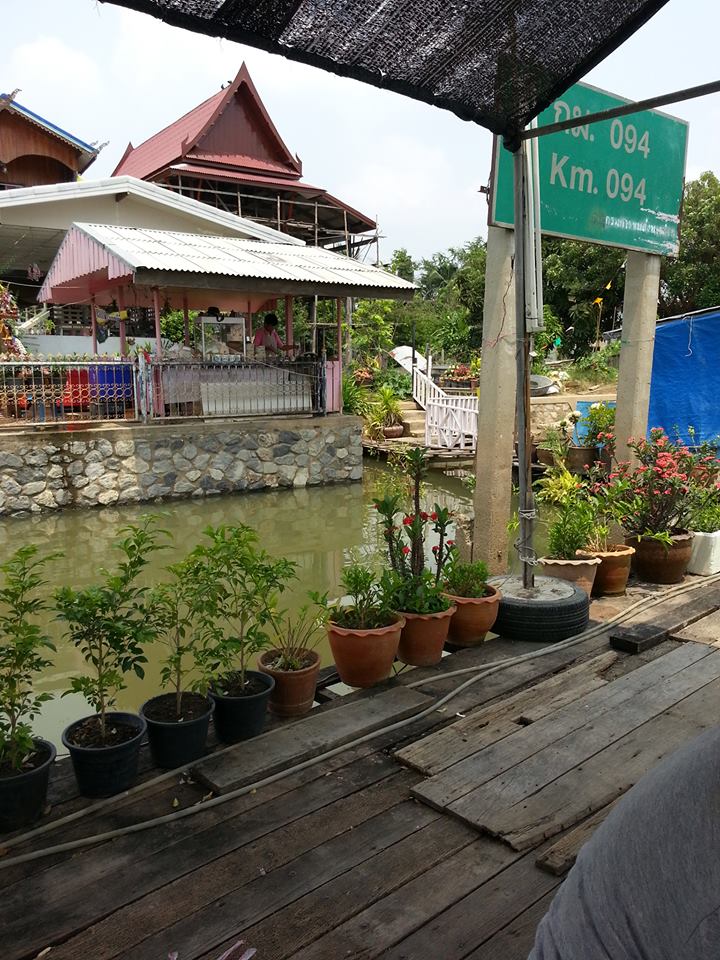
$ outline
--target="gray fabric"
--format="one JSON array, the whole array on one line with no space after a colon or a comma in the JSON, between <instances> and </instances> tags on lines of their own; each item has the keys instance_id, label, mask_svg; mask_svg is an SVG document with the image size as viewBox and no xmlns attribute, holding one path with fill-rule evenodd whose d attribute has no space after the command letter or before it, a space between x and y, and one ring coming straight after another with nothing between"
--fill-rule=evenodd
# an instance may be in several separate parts
<instances>
[{"instance_id":1,"label":"gray fabric","mask_svg":"<svg viewBox=\"0 0 720 960\"><path fill-rule=\"evenodd\" d=\"M629 791L583 849L539 927L530 960L718 960L720 956L720 728L712 728L663 761Z\"/></svg>"}]
</instances>

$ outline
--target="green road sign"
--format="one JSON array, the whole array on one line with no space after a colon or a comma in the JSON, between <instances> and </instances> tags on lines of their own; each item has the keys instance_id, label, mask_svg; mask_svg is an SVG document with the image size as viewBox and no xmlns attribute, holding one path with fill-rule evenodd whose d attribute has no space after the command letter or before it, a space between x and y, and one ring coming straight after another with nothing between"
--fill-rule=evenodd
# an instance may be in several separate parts
<instances>
[{"instance_id":1,"label":"green road sign","mask_svg":"<svg viewBox=\"0 0 720 960\"><path fill-rule=\"evenodd\" d=\"M539 138L541 218L542 233L663 255L678 255L679 224L685 166L688 126L686 122L655 110L578 127ZM575 84L538 117L540 126L599 111L630 102L585 84ZM513 165L512 156L495 137L492 186L489 222L494 225L513 227Z\"/></svg>"}]
</instances>

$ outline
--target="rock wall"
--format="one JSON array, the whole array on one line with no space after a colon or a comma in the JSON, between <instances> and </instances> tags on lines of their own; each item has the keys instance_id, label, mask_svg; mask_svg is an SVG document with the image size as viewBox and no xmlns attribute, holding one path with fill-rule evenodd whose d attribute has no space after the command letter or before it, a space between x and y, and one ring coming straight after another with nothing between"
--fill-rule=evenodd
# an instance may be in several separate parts
<instances>
[{"instance_id":1,"label":"rock wall","mask_svg":"<svg viewBox=\"0 0 720 960\"><path fill-rule=\"evenodd\" d=\"M264 419L226 423L201 422L177 425L129 426L125 424L78 432L34 430L5 436L0 449L0 517L71 506L95 506L285 487L301 488L306 486L360 480L362 476L361 419L337 415L324 418Z\"/></svg>"}]
</instances>

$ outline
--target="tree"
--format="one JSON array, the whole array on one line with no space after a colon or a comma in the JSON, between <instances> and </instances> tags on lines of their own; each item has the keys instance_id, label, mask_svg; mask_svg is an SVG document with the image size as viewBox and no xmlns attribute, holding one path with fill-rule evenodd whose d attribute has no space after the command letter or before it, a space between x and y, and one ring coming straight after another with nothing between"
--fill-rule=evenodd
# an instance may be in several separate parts
<instances>
[{"instance_id":1,"label":"tree","mask_svg":"<svg viewBox=\"0 0 720 960\"><path fill-rule=\"evenodd\" d=\"M482 342L482 332L484 305L486 265L487 254L486 243L482 238L478 238L459 249L452 251L459 266L454 278L454 282L458 303L467 310L466 319L468 327L469 345L470 349L480 349Z\"/></svg>"},{"instance_id":2,"label":"tree","mask_svg":"<svg viewBox=\"0 0 720 960\"><path fill-rule=\"evenodd\" d=\"M393 273L409 282L414 282L416 265L406 249L401 248L393 252L390 269Z\"/></svg>"},{"instance_id":3,"label":"tree","mask_svg":"<svg viewBox=\"0 0 720 960\"><path fill-rule=\"evenodd\" d=\"M679 257L673 260L664 258L661 274L661 294L659 311L661 316L669 316L720 305L720 182L713 172L706 171L697 180L687 183L684 192Z\"/></svg>"}]
</instances>

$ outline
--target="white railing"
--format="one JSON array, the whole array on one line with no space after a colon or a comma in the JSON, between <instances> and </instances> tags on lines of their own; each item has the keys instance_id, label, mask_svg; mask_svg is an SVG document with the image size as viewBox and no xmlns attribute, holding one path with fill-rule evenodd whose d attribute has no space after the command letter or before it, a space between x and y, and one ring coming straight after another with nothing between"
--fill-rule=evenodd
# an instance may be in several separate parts
<instances>
[{"instance_id":1,"label":"white railing","mask_svg":"<svg viewBox=\"0 0 720 960\"><path fill-rule=\"evenodd\" d=\"M418 367L413 367L413 400L426 412L425 435L425 446L436 448L474 450L477 440L478 400L477 395L449 395Z\"/></svg>"},{"instance_id":2,"label":"white railing","mask_svg":"<svg viewBox=\"0 0 720 960\"><path fill-rule=\"evenodd\" d=\"M446 396L431 401L426 408L425 442L428 447L451 449L474 450L477 442L478 396Z\"/></svg>"}]
</instances>

